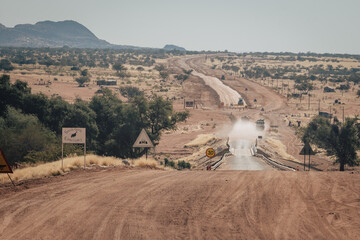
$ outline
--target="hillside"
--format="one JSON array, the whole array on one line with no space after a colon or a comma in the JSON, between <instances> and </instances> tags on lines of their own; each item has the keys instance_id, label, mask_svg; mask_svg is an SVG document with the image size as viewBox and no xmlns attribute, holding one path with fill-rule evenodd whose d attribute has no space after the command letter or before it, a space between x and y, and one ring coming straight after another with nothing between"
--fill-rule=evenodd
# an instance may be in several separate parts
<instances>
[{"instance_id":1,"label":"hillside","mask_svg":"<svg viewBox=\"0 0 360 240\"><path fill-rule=\"evenodd\" d=\"M167 50L168 51L178 50L179 51L186 51L186 49L182 47L181 47L174 45L169 44L165 45L163 49Z\"/></svg>"},{"instance_id":2,"label":"hillside","mask_svg":"<svg viewBox=\"0 0 360 240\"><path fill-rule=\"evenodd\" d=\"M65 46L79 48L136 48L129 46L113 45L106 41L98 38L91 31L81 24L75 21L68 20L59 22L47 21L39 22L33 25L31 24L21 24L17 25L13 28L8 28L1 24L0 25L0 46L23 47L61 47Z\"/></svg>"}]
</instances>

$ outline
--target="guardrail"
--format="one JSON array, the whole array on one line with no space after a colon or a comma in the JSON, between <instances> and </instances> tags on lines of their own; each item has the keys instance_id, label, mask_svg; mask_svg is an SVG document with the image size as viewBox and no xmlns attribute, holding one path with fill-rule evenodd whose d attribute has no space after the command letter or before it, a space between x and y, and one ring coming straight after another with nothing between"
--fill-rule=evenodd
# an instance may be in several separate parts
<instances>
[{"instance_id":1,"label":"guardrail","mask_svg":"<svg viewBox=\"0 0 360 240\"><path fill-rule=\"evenodd\" d=\"M253 144L250 149L251 154L256 157L259 157L266 161L266 162L274 167L284 171L296 171L296 169L285 165L277 162L267 157L262 154L259 154L255 145L256 144ZM219 160L210 165L211 167L212 168L208 170L213 170L215 171L222 163L224 158L228 153L229 152L225 152Z\"/></svg>"},{"instance_id":2,"label":"guardrail","mask_svg":"<svg viewBox=\"0 0 360 240\"><path fill-rule=\"evenodd\" d=\"M275 161L261 154L255 154L255 156L260 157L266 161L266 162L275 167L281 170L290 171L295 171L297 170L293 168L282 164Z\"/></svg>"},{"instance_id":3,"label":"guardrail","mask_svg":"<svg viewBox=\"0 0 360 240\"><path fill-rule=\"evenodd\" d=\"M220 159L212 164L211 166L211 170L215 170L221 165L224 158L226 154L227 154L229 153L224 153Z\"/></svg>"}]
</instances>

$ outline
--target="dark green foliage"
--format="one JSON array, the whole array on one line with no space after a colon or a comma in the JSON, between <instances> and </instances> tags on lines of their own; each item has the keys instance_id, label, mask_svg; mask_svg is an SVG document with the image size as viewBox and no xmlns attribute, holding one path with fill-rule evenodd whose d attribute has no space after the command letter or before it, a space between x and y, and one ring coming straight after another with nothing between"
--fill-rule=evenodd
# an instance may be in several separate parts
<instances>
[{"instance_id":1,"label":"dark green foliage","mask_svg":"<svg viewBox=\"0 0 360 240\"><path fill-rule=\"evenodd\" d=\"M335 163L340 163L340 171L344 171L345 165L354 166L359 164L357 155L356 151L360 149L360 128L357 122L358 118L347 118L344 124L342 124L334 120L333 124L330 123L329 119L322 117L318 116L313 119L305 130L303 137L303 142L309 142L313 143L322 148L326 149L329 155L332 155L336 157Z\"/></svg>"},{"instance_id":2,"label":"dark green foliage","mask_svg":"<svg viewBox=\"0 0 360 240\"><path fill-rule=\"evenodd\" d=\"M89 77L85 76L81 76L81 77L75 79L75 80L79 85L79 87L83 87L85 86L84 84L90 81Z\"/></svg>"},{"instance_id":3,"label":"dark green foliage","mask_svg":"<svg viewBox=\"0 0 360 240\"><path fill-rule=\"evenodd\" d=\"M189 76L184 74L181 74L173 76L178 80L181 81L185 81L188 77Z\"/></svg>"},{"instance_id":4,"label":"dark green foliage","mask_svg":"<svg viewBox=\"0 0 360 240\"><path fill-rule=\"evenodd\" d=\"M162 71L160 72L159 72L161 79L166 80L168 78L169 74L167 71Z\"/></svg>"},{"instance_id":5,"label":"dark green foliage","mask_svg":"<svg viewBox=\"0 0 360 240\"><path fill-rule=\"evenodd\" d=\"M177 166L179 170L185 169L189 169L191 168L191 164L189 162L185 162L184 160L182 161L178 161Z\"/></svg>"},{"instance_id":6,"label":"dark green foliage","mask_svg":"<svg viewBox=\"0 0 360 240\"><path fill-rule=\"evenodd\" d=\"M143 92L138 89L140 88L129 86L125 86L127 87L121 87L119 88L120 92L121 95L128 98L133 98L137 96L143 96L144 94Z\"/></svg>"},{"instance_id":7,"label":"dark green foliage","mask_svg":"<svg viewBox=\"0 0 360 240\"><path fill-rule=\"evenodd\" d=\"M360 97L360 90L357 91L357 96Z\"/></svg>"},{"instance_id":8,"label":"dark green foliage","mask_svg":"<svg viewBox=\"0 0 360 240\"><path fill-rule=\"evenodd\" d=\"M121 71L125 71L128 69L125 67L120 63L115 63L112 68L118 72Z\"/></svg>"},{"instance_id":9,"label":"dark green foliage","mask_svg":"<svg viewBox=\"0 0 360 240\"><path fill-rule=\"evenodd\" d=\"M80 74L81 76L85 77L90 76L88 70L89 69L85 69L81 71Z\"/></svg>"},{"instance_id":10,"label":"dark green foliage","mask_svg":"<svg viewBox=\"0 0 360 240\"><path fill-rule=\"evenodd\" d=\"M359 164L359 163L356 151L360 148L359 130L356 126L357 118L347 118L345 122L342 126L338 124L333 124L330 134L331 145L332 149L331 148L331 153L336 156L336 163L340 163L340 171L344 171L345 165L354 166Z\"/></svg>"},{"instance_id":11,"label":"dark green foliage","mask_svg":"<svg viewBox=\"0 0 360 240\"><path fill-rule=\"evenodd\" d=\"M324 92L334 92L336 91L332 88L326 86L325 88L324 86Z\"/></svg>"},{"instance_id":12,"label":"dark green foliage","mask_svg":"<svg viewBox=\"0 0 360 240\"><path fill-rule=\"evenodd\" d=\"M191 164L188 162L183 161L185 160L180 161L179 160L177 164L173 161L172 160L168 160L168 158L164 158L164 166L167 167L167 166L170 167L180 170L187 169L191 169Z\"/></svg>"},{"instance_id":13,"label":"dark green foliage","mask_svg":"<svg viewBox=\"0 0 360 240\"><path fill-rule=\"evenodd\" d=\"M9 107L5 116L0 118L0 145L8 160L10 165L12 165L16 162L20 162L25 159L32 160L31 156L38 155L41 153L47 153L37 160L46 161L54 160L59 153L60 148L56 149L56 146L60 146L60 143L55 134L43 126L37 118L36 116L23 114L19 111L11 107Z\"/></svg>"},{"instance_id":14,"label":"dark green foliage","mask_svg":"<svg viewBox=\"0 0 360 240\"><path fill-rule=\"evenodd\" d=\"M8 59L9 61L20 65L27 64L38 64L48 66L52 65L57 66L70 66L71 70L78 71L82 67L95 67L95 66L108 68L110 65L119 64L126 64L146 66L150 66L154 65L156 59L164 59L171 54L173 56L182 54L176 51L165 51L161 49L92 49L66 48L68 47L60 48L14 48L0 47L0 58ZM197 52L188 52L188 54L197 54Z\"/></svg>"},{"instance_id":15,"label":"dark green foliage","mask_svg":"<svg viewBox=\"0 0 360 240\"><path fill-rule=\"evenodd\" d=\"M156 146L163 130L174 129L177 122L186 120L188 112L173 112L172 103L159 97L155 97L149 102L138 89L127 89L127 94L131 96L130 101L125 104L120 100L108 89L104 88L101 94L94 96L90 103L77 99L74 104L67 103L60 97L53 97L49 98L42 94L32 94L26 83L18 81L11 85L9 76L3 74L0 78L0 135L0 147L6 148L13 162L18 161L34 161L38 160L45 161L56 160L61 152L60 145L61 128L66 127L86 127L87 147L98 154L122 157L138 157L145 153L144 149L133 149L132 146L142 128L147 129L150 137ZM83 147L75 145L65 147L65 154L68 150L75 152Z\"/></svg>"},{"instance_id":16,"label":"dark green foliage","mask_svg":"<svg viewBox=\"0 0 360 240\"><path fill-rule=\"evenodd\" d=\"M3 70L8 71L12 71L14 68L10 61L6 59L1 59L0 62L0 71Z\"/></svg>"},{"instance_id":17,"label":"dark green foliage","mask_svg":"<svg viewBox=\"0 0 360 240\"><path fill-rule=\"evenodd\" d=\"M183 72L187 75L189 75L194 71L192 69L188 70L185 70L184 68Z\"/></svg>"},{"instance_id":18,"label":"dark green foliage","mask_svg":"<svg viewBox=\"0 0 360 240\"><path fill-rule=\"evenodd\" d=\"M327 145L328 147L330 142L329 136L330 138L331 125L330 120L327 118L319 116L317 116L310 122L305 130L305 132L302 139L303 142L309 142L313 143L322 148L327 149Z\"/></svg>"},{"instance_id":19,"label":"dark green foliage","mask_svg":"<svg viewBox=\"0 0 360 240\"><path fill-rule=\"evenodd\" d=\"M75 71L79 71L81 69L79 67L75 66L73 66L73 68L72 66L70 70Z\"/></svg>"},{"instance_id":20,"label":"dark green foliage","mask_svg":"<svg viewBox=\"0 0 360 240\"><path fill-rule=\"evenodd\" d=\"M314 89L313 84L308 81L301 81L300 83L295 85L295 88L301 91L305 91L306 92L310 91Z\"/></svg>"},{"instance_id":21,"label":"dark green foliage","mask_svg":"<svg viewBox=\"0 0 360 240\"><path fill-rule=\"evenodd\" d=\"M348 84L344 85L346 84L341 84L340 86L335 89L344 90L349 90L350 89L350 85Z\"/></svg>"}]
</instances>

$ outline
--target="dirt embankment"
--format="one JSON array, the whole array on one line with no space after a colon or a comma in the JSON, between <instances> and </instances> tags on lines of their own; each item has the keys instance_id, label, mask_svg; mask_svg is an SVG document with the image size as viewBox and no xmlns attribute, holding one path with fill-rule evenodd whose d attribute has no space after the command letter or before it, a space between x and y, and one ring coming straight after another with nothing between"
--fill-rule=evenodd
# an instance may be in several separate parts
<instances>
[{"instance_id":1,"label":"dirt embankment","mask_svg":"<svg viewBox=\"0 0 360 240\"><path fill-rule=\"evenodd\" d=\"M43 180L39 183L28 183L19 187L17 191L8 190L0 196L0 239L189 239L341 239L358 239L360 232L360 174L333 172L316 173L267 171L190 171L131 170L119 168L91 171L78 171L66 175Z\"/></svg>"}]
</instances>

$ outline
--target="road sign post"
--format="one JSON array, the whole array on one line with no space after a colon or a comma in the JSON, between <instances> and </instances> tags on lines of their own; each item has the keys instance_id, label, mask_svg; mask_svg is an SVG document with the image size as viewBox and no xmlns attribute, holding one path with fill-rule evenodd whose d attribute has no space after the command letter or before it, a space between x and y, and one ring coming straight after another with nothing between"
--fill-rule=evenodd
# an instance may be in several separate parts
<instances>
[{"instance_id":1,"label":"road sign post","mask_svg":"<svg viewBox=\"0 0 360 240\"><path fill-rule=\"evenodd\" d=\"M310 157L311 155L315 155L315 153L312 149L309 143L310 142L305 142L305 144L301 151L300 151L299 155L304 155L304 172L305 170L306 162L305 164L306 159L306 155L309 155L309 163L308 167L310 172L310 166L311 162Z\"/></svg>"},{"instance_id":2,"label":"road sign post","mask_svg":"<svg viewBox=\"0 0 360 240\"><path fill-rule=\"evenodd\" d=\"M84 170L86 166L86 128L62 128L62 158L61 167L63 170L63 155L64 143L79 144L83 144L84 146Z\"/></svg>"},{"instance_id":3,"label":"road sign post","mask_svg":"<svg viewBox=\"0 0 360 240\"><path fill-rule=\"evenodd\" d=\"M216 154L214 149L212 148L208 148L206 151L206 156L210 158L213 158Z\"/></svg>"},{"instance_id":4,"label":"road sign post","mask_svg":"<svg viewBox=\"0 0 360 240\"><path fill-rule=\"evenodd\" d=\"M207 149L206 150L206 156L211 159L212 158L216 155L216 153L214 149L213 148L209 148ZM211 165L209 165L208 167L207 165L207 170L211 170Z\"/></svg>"},{"instance_id":5,"label":"road sign post","mask_svg":"<svg viewBox=\"0 0 360 240\"><path fill-rule=\"evenodd\" d=\"M142 129L142 130L139 135L134 144L133 143L133 148L145 148L146 154L146 160L147 158L148 152L148 148L154 148L154 146L151 140L145 130L146 129Z\"/></svg>"}]
</instances>

